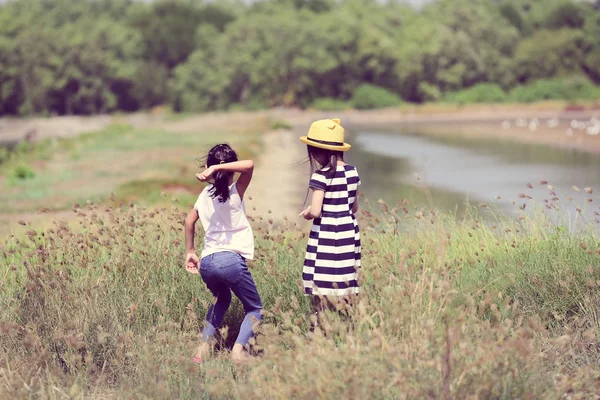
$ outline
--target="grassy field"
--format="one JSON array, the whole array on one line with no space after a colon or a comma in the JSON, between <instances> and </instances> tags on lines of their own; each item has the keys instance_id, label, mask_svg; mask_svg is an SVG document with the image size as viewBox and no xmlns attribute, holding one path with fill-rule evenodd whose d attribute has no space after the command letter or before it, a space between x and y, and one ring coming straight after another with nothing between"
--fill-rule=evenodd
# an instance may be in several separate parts
<instances>
[{"instance_id":1,"label":"grassy field","mask_svg":"<svg viewBox=\"0 0 600 400\"><path fill-rule=\"evenodd\" d=\"M199 187L192 187L196 159L203 149L226 136L247 158L260 146L259 133L271 129L289 127L279 120L253 116L246 120L220 116L201 120L175 119L150 129L121 124L76 138L48 141L23 151L0 167L0 205L7 214L29 216L9 228L15 233L0 241L0 398L130 398L167 399L228 398L250 399L379 398L585 399L600 396L600 314L600 234L593 222L556 218L557 200L538 206L524 194L527 211L514 218L497 216L489 207L469 208L462 218L403 202L396 207L364 200L359 217L363 241L362 295L345 317L331 312L321 331L309 332L311 303L302 295L300 278L308 230L292 220L274 221L271 213L252 210L258 257L251 265L267 313L252 351L258 356L253 366L232 367L228 355L244 313L237 299L227 315L218 347L210 360L198 367L190 360L197 346L203 317L212 299L200 279L184 271L183 216ZM41 224L31 216L39 208L53 208ZM597 207L598 194L588 187L589 207ZM71 218L59 218L61 209Z\"/></svg>"},{"instance_id":2,"label":"grassy field","mask_svg":"<svg viewBox=\"0 0 600 400\"><path fill-rule=\"evenodd\" d=\"M34 144L24 144L4 162L0 164L0 224L0 237L14 231L17 219L24 219L39 210L58 212L70 209L74 203L85 204L88 200L97 203L106 201L111 193L116 193L118 200L125 202L134 201L144 205L170 204L168 200L174 196L186 204L193 201L200 187L193 177L198 168L196 162L212 145L226 139L238 148L241 156L247 157L255 153L260 144L260 134L269 128L269 119L258 116L245 125L221 126L215 124L203 126L178 126L158 125L153 128L137 128L129 124L117 123L110 125L107 129L70 138L44 140ZM16 219L10 217L15 215L25 215ZM42 218L46 225L50 218ZM160 193L167 193L166 200Z\"/></svg>"},{"instance_id":3,"label":"grassy field","mask_svg":"<svg viewBox=\"0 0 600 400\"><path fill-rule=\"evenodd\" d=\"M600 350L598 346L600 291L600 235L595 227L574 231L547 221L542 210L517 220L500 219L495 227L478 223L475 209L461 223L451 216L405 205L391 210L384 204L366 205L360 217L363 235L362 296L346 318L331 313L322 331L309 335L310 304L301 293L300 280L306 234L293 225L276 227L266 218L254 218L258 258L251 266L265 305L266 316L253 350L260 355L251 367L233 368L226 354L244 313L236 300L226 318L221 344L211 360L197 367L190 360L197 344L202 317L212 299L198 278L187 274L182 267L184 249L182 227L185 210L120 205L110 201L102 206L90 205L76 209L81 231L60 223L42 233L22 226L23 239L9 238L0 247L0 396L4 398L307 398L546 398L589 398L600 394Z\"/></svg>"}]
</instances>

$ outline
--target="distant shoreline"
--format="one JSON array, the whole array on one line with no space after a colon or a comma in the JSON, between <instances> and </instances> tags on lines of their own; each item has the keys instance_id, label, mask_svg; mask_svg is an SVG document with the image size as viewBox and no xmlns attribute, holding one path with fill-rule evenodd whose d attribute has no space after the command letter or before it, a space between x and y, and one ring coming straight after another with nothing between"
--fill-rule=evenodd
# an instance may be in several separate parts
<instances>
[{"instance_id":1,"label":"distant shoreline","mask_svg":"<svg viewBox=\"0 0 600 400\"><path fill-rule=\"evenodd\" d=\"M323 118L338 117L342 120L342 125L349 129L366 129L370 127L379 130L388 128L395 129L412 125L416 133L439 136L458 136L476 138L484 138L515 141L598 154L600 153L600 135L593 136L575 128L570 137L568 133L571 121L589 121L592 117L600 118L600 110L567 111L561 108L537 108L531 105L521 106L467 107L459 110L440 112L425 112L418 110L400 112L396 109L374 110L367 111L349 110L338 112L304 111L280 111L275 115L294 126L304 125L306 129L312 120ZM525 120L528 125L524 127L517 127L515 123L517 119ZM548 127L548 120L558 119L558 124L552 127ZM537 124L534 130L529 130L529 123L536 120ZM502 126L505 121L510 128Z\"/></svg>"},{"instance_id":2,"label":"distant shoreline","mask_svg":"<svg viewBox=\"0 0 600 400\"><path fill-rule=\"evenodd\" d=\"M255 118L268 118L274 121L284 121L297 130L307 129L310 123L316 119L337 117L341 119L343 125L350 129L371 126L381 129L387 126L416 125L420 128L430 128L437 135L464 135L472 137L488 137L534 143L595 153L600 153L600 136L578 135L576 131L573 137L567 137L566 131L571 120L588 120L593 117L600 117L600 109L590 106L582 110L569 110L566 104L558 102L546 102L548 103L496 105L479 105L457 106L434 104L375 110L358 110L324 111L292 109L275 109L253 112L220 112L187 115L146 113L88 116L65 116L45 118L0 118L0 146L15 143L23 139L29 133L34 132L34 140L65 137L76 137L84 133L101 130L114 123L126 123L138 127L149 127L168 124L170 119L174 116L183 120L213 116L220 120L229 120ZM535 133L514 127L514 120L520 118L529 120L536 118L541 121L556 118L560 119L560 125L552 130L541 124ZM501 125L503 121L509 121L512 129L503 129Z\"/></svg>"}]
</instances>

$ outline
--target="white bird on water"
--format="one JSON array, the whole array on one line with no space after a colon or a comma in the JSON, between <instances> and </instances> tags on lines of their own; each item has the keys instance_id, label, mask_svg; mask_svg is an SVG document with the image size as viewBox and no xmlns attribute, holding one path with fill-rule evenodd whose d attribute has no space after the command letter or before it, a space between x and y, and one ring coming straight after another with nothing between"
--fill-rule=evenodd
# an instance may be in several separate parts
<instances>
[{"instance_id":1,"label":"white bird on water","mask_svg":"<svg viewBox=\"0 0 600 400\"><path fill-rule=\"evenodd\" d=\"M502 125L503 129L505 129L506 130L511 128L511 124L510 121L506 120L504 121L503 121Z\"/></svg>"},{"instance_id":2,"label":"white bird on water","mask_svg":"<svg viewBox=\"0 0 600 400\"><path fill-rule=\"evenodd\" d=\"M519 118L515 120L515 125L519 127L525 127L527 126L527 122L526 120L522 118Z\"/></svg>"},{"instance_id":3,"label":"white bird on water","mask_svg":"<svg viewBox=\"0 0 600 400\"><path fill-rule=\"evenodd\" d=\"M553 118L548 120L547 122L547 126L550 128L556 128L559 124L560 122L558 118L556 117Z\"/></svg>"},{"instance_id":4,"label":"white bird on water","mask_svg":"<svg viewBox=\"0 0 600 400\"><path fill-rule=\"evenodd\" d=\"M573 129L571 128L567 128L566 130L566 134L568 137L572 137L573 135Z\"/></svg>"},{"instance_id":5,"label":"white bird on water","mask_svg":"<svg viewBox=\"0 0 600 400\"><path fill-rule=\"evenodd\" d=\"M586 130L587 134L591 136L595 136L599 134L600 134L600 124L593 124L593 125L588 127Z\"/></svg>"},{"instance_id":6,"label":"white bird on water","mask_svg":"<svg viewBox=\"0 0 600 400\"><path fill-rule=\"evenodd\" d=\"M538 120L536 119L530 121L528 126L530 131L533 132L535 132L537 130L538 126Z\"/></svg>"}]
</instances>

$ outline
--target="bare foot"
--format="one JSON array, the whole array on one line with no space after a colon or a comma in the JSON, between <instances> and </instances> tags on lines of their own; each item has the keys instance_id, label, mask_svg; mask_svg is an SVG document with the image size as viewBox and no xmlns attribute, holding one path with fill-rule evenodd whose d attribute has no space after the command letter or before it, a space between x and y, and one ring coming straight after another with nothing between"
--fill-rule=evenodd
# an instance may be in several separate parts
<instances>
[{"instance_id":1,"label":"bare foot","mask_svg":"<svg viewBox=\"0 0 600 400\"><path fill-rule=\"evenodd\" d=\"M231 358L234 365L241 366L250 364L254 361L254 357L247 353L242 345L236 343L233 348L231 354Z\"/></svg>"},{"instance_id":2,"label":"bare foot","mask_svg":"<svg viewBox=\"0 0 600 400\"><path fill-rule=\"evenodd\" d=\"M195 355L193 358L193 362L197 364L200 364L206 360L210 354L211 347L209 343L204 342L199 345Z\"/></svg>"}]
</instances>

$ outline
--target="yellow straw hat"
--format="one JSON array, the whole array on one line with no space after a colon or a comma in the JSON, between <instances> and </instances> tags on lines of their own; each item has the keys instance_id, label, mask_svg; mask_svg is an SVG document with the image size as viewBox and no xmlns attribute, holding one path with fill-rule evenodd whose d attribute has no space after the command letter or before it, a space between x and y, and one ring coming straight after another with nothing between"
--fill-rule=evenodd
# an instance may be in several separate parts
<instances>
[{"instance_id":1,"label":"yellow straw hat","mask_svg":"<svg viewBox=\"0 0 600 400\"><path fill-rule=\"evenodd\" d=\"M340 124L340 120L335 118L315 121L311 125L307 136L303 136L299 139L304 143L311 146L334 151L346 151L350 149L351 145L344 142L344 129Z\"/></svg>"}]
</instances>

